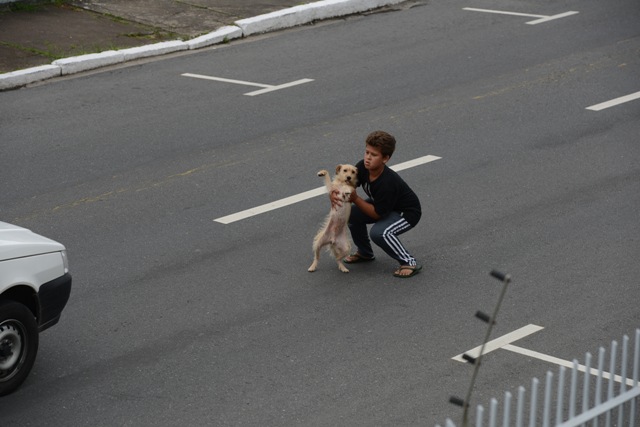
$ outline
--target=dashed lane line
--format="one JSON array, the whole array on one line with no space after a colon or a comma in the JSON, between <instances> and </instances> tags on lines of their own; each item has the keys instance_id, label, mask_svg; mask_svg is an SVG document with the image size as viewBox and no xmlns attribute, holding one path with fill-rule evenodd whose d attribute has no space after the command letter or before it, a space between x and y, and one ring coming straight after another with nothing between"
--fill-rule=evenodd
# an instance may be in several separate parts
<instances>
[{"instance_id":1,"label":"dashed lane line","mask_svg":"<svg viewBox=\"0 0 640 427\"><path fill-rule=\"evenodd\" d=\"M300 202L326 193L326 188L324 186L301 193L278 200L239 212L229 215L214 219L214 221L225 225L267 212ZM396 172L441 159L441 157L430 155L429 155L398 164L390 167Z\"/></svg>"},{"instance_id":2,"label":"dashed lane line","mask_svg":"<svg viewBox=\"0 0 640 427\"><path fill-rule=\"evenodd\" d=\"M625 103L635 100L640 99L640 92L636 92L628 95L617 98L588 107L586 109L594 111L600 111L612 107Z\"/></svg>"}]
</instances>

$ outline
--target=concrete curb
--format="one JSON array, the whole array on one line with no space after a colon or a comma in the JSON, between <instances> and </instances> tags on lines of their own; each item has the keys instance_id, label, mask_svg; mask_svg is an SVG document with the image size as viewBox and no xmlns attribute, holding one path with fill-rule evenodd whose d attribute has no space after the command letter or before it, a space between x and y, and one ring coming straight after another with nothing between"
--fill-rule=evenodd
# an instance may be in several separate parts
<instances>
[{"instance_id":1,"label":"concrete curb","mask_svg":"<svg viewBox=\"0 0 640 427\"><path fill-rule=\"evenodd\" d=\"M112 65L119 63L124 62L124 56L122 52L118 51L106 51L103 52L72 57L62 59L53 61L52 65L60 67L62 75L72 74L105 66Z\"/></svg>"},{"instance_id":2,"label":"concrete curb","mask_svg":"<svg viewBox=\"0 0 640 427\"><path fill-rule=\"evenodd\" d=\"M197 49L221 43L242 37L243 35L241 28L234 26L225 26L216 31L187 41L186 43L190 49Z\"/></svg>"},{"instance_id":3,"label":"concrete curb","mask_svg":"<svg viewBox=\"0 0 640 427\"><path fill-rule=\"evenodd\" d=\"M389 5L401 3L407 0L324 0L236 21L234 26L226 26L208 34L186 41L176 40L132 48L84 55L55 60L51 64L7 73L0 75L0 91L18 88L36 82L58 77L147 57L158 56L178 51L198 49L254 34L267 32L302 25L315 21L358 13Z\"/></svg>"},{"instance_id":4,"label":"concrete curb","mask_svg":"<svg viewBox=\"0 0 640 427\"><path fill-rule=\"evenodd\" d=\"M158 43L150 45L131 48L120 50L124 56L124 62L146 57L162 55L188 49L189 49L187 42L179 41L170 41Z\"/></svg>"},{"instance_id":5,"label":"concrete curb","mask_svg":"<svg viewBox=\"0 0 640 427\"><path fill-rule=\"evenodd\" d=\"M388 5L400 3L407 0L325 0L285 9L267 14L257 16L236 21L235 24L241 28L245 37L246 36L257 33L262 33L292 27L309 23L314 21L337 17L366 11Z\"/></svg>"},{"instance_id":6,"label":"concrete curb","mask_svg":"<svg viewBox=\"0 0 640 427\"><path fill-rule=\"evenodd\" d=\"M52 65L44 65L42 66L35 67L2 74L0 74L0 91L20 87L35 82L61 76L61 70L60 66Z\"/></svg>"}]
</instances>

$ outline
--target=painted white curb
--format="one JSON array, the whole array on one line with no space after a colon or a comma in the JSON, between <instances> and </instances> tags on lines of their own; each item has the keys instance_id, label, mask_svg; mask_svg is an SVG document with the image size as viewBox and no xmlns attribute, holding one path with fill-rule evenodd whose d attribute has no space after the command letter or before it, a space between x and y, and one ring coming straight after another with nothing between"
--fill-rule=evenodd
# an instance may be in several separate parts
<instances>
[{"instance_id":1,"label":"painted white curb","mask_svg":"<svg viewBox=\"0 0 640 427\"><path fill-rule=\"evenodd\" d=\"M21 86L47 79L61 76L61 69L59 66L51 65L45 65L16 71L3 74L0 74L0 90L4 90Z\"/></svg>"},{"instance_id":2,"label":"painted white curb","mask_svg":"<svg viewBox=\"0 0 640 427\"><path fill-rule=\"evenodd\" d=\"M220 43L234 39L241 38L243 35L242 29L236 26L225 26L213 32L192 39L185 42L188 45L189 49L197 49Z\"/></svg>"},{"instance_id":3,"label":"painted white curb","mask_svg":"<svg viewBox=\"0 0 640 427\"><path fill-rule=\"evenodd\" d=\"M52 62L52 65L58 65L61 69L62 75L66 75L110 65L124 62L124 55L119 51L106 51L104 52L84 55L60 59Z\"/></svg>"},{"instance_id":4,"label":"painted white curb","mask_svg":"<svg viewBox=\"0 0 640 427\"><path fill-rule=\"evenodd\" d=\"M141 58L166 54L174 52L188 49L188 45L184 42L179 40L177 41L169 41L131 48L119 50L124 56L124 62Z\"/></svg>"},{"instance_id":5,"label":"painted white curb","mask_svg":"<svg viewBox=\"0 0 640 427\"><path fill-rule=\"evenodd\" d=\"M161 55L182 50L192 50L255 34L302 25L315 21L358 13L389 5L401 3L407 0L324 0L236 21L234 26L226 26L208 34L186 41L177 40L115 51L109 51L61 59L52 62L52 64L0 74L0 91L20 87L35 82L63 75L71 74L120 63L139 58Z\"/></svg>"},{"instance_id":6,"label":"painted white curb","mask_svg":"<svg viewBox=\"0 0 640 427\"><path fill-rule=\"evenodd\" d=\"M326 0L293 7L250 18L243 19L233 22L242 29L244 36L257 33L262 33L280 29L292 27L309 23L314 21L353 14L381 7L387 5L400 3L407 0Z\"/></svg>"}]
</instances>

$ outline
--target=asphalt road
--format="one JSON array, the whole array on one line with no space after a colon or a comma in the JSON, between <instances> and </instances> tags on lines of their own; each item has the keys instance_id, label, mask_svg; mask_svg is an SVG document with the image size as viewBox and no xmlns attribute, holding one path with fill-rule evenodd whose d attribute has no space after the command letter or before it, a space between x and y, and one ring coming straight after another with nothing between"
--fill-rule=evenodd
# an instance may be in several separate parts
<instances>
[{"instance_id":1,"label":"asphalt road","mask_svg":"<svg viewBox=\"0 0 640 427\"><path fill-rule=\"evenodd\" d=\"M486 327L472 316L478 310L493 311L501 286L487 274L495 267L513 276L492 336L499 337L530 324L545 328L518 341L518 345L565 360L582 357L637 329L639 316L640 100L634 100L597 111L586 108L640 91L640 5L630 0L613 3L590 1L427 2L399 11L333 21L194 52L89 73L0 94L0 217L65 243L69 252L75 288L59 325L42 334L39 356L31 376L19 391L0 400L0 426L316 425L434 425L459 416L459 409L447 403L449 395L465 395L472 369L451 358L480 344ZM357 265L344 275L325 254L316 273L308 273L312 238L329 208L327 198L315 197L224 225L214 220L321 187L316 170L361 159L366 133L381 128L397 136L399 146L390 163L399 164L429 155L441 158L400 172L424 201L422 222L402 239L426 268L414 280L393 279L393 263L380 252L376 263ZM499 350L486 355L473 403L485 403L558 367L546 361ZM552 16L574 10L577 14L531 25L538 18L468 10L464 7ZM244 95L261 88L247 83L277 86L305 79L312 81L254 96ZM185 77L185 73L236 80L232 82Z\"/></svg>"}]
</instances>

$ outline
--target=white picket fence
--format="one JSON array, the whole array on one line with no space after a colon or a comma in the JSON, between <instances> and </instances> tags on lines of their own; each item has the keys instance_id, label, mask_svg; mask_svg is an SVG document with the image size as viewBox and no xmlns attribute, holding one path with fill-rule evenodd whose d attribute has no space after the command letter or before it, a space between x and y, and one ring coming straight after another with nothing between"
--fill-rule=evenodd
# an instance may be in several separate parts
<instances>
[{"instance_id":1,"label":"white picket fence","mask_svg":"<svg viewBox=\"0 0 640 427\"><path fill-rule=\"evenodd\" d=\"M462 419L461 427L500 427L552 427L576 427L580 426L607 427L640 427L640 419L638 412L640 348L640 329L636 329L633 357L629 359L629 337L624 335L619 358L618 353L618 342L612 341L609 351L608 372L604 372L607 351L601 347L596 361L597 367L592 367L592 355L586 352L584 365L580 365L577 360L573 360L573 365L569 371L570 376L566 379L567 368L561 365L555 382L553 372L547 371L542 401L539 395L540 382L537 378L532 379L530 396L527 397L525 388L519 387L514 409L512 404L513 396L509 391L505 393L502 409L495 398L490 400L488 415L482 405L476 406L475 421ZM447 419L444 427L457 427L451 419ZM626 377L631 369L632 378Z\"/></svg>"}]
</instances>

